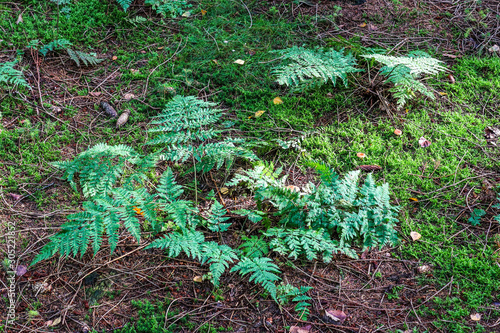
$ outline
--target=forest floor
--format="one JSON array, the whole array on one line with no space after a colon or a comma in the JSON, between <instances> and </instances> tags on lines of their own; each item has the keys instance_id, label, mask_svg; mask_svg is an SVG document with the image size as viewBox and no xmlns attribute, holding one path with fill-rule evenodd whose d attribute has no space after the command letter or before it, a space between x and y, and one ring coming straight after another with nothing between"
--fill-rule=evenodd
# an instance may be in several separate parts
<instances>
[{"instance_id":1,"label":"forest floor","mask_svg":"<svg viewBox=\"0 0 500 333\"><path fill-rule=\"evenodd\" d=\"M500 229L495 206L500 188L500 55L491 48L500 42L500 8L496 0L473 1L409 0L326 1L306 0L290 1L200 0L177 12L177 18L163 18L142 1L135 1L125 13L114 0L79 0L59 5L51 1L13 0L0 3L0 63L20 58L19 66L32 89L0 89L0 235L6 234L9 224L15 224L16 266L29 268L16 277L15 324L6 327L6 314L9 306L6 270L0 270L0 332L289 332L292 325L306 332L500 332ZM225 273L218 289L209 282L195 282L193 278L207 273L207 267L187 257L168 259L162 251L146 251L131 239L120 242L113 256L106 250L80 257L56 257L29 267L31 261L70 213L77 212L84 198L71 188L51 162L69 160L99 142L141 147L148 139L149 122L175 94L191 95L219 104L236 128L235 134L263 144L255 150L259 157L282 167L290 185L301 186L314 177L304 163L310 160L326 162L341 175L362 165L378 165L382 169L374 173L377 183L389 183L392 203L400 206L398 230L400 245L360 253L360 260L339 255L330 263L275 256L283 273L282 280L296 285L311 285L311 315L305 320L299 319L292 303L279 307L262 289L233 273ZM346 87L329 85L299 94L276 84L272 70L279 62L278 55L269 51L295 46L344 48L358 57L371 48L384 49L400 56L411 50L422 50L445 62L448 71L426 81L436 100L418 96L403 109L381 108L379 95L369 93L377 70L365 66ZM73 43L75 49L94 53L104 61L92 67L77 67L64 52L50 52L44 57L27 45L35 39L44 44L63 38ZM239 167L248 168L250 164L238 161L232 170L199 176L204 191L219 191ZM98 108L101 101L112 103L118 111L132 110L127 124L120 128ZM342 310L348 317L340 326L324 320L324 309ZM228 210L246 199L231 190L222 195ZM239 243L239 230L249 235L260 233L258 228L249 229L235 222L232 243ZM302 149L281 149L276 139L295 141ZM7 258L7 240L1 237L0 260ZM480 208L486 213L475 223L469 222ZM417 143L422 136L431 142L425 149ZM414 242L409 233L418 232L422 237ZM355 154L362 151L367 157L361 161ZM259 117L252 116L260 109L266 111ZM403 130L401 136L394 135L395 128ZM283 104L272 103L279 96Z\"/></svg>"}]
</instances>

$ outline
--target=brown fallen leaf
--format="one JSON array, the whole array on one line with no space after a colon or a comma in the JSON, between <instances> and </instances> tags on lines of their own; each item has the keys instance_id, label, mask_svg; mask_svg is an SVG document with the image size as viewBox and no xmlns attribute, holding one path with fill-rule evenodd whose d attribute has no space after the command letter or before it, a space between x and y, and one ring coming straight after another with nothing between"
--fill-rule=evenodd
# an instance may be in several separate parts
<instances>
[{"instance_id":1,"label":"brown fallen leaf","mask_svg":"<svg viewBox=\"0 0 500 333\"><path fill-rule=\"evenodd\" d=\"M367 172L379 171L382 170L382 167L378 165L359 165L361 166L357 166L357 169Z\"/></svg>"},{"instance_id":2,"label":"brown fallen leaf","mask_svg":"<svg viewBox=\"0 0 500 333\"><path fill-rule=\"evenodd\" d=\"M199 283L203 282L203 277L201 276L195 276L193 279L193 281Z\"/></svg>"},{"instance_id":3,"label":"brown fallen leaf","mask_svg":"<svg viewBox=\"0 0 500 333\"><path fill-rule=\"evenodd\" d=\"M312 326L310 325L308 325L303 327L295 326L291 326L289 332L290 333L309 333Z\"/></svg>"},{"instance_id":4,"label":"brown fallen leaf","mask_svg":"<svg viewBox=\"0 0 500 333\"><path fill-rule=\"evenodd\" d=\"M402 131L399 129L395 129L394 132L395 135L400 136L402 135Z\"/></svg>"},{"instance_id":5,"label":"brown fallen leaf","mask_svg":"<svg viewBox=\"0 0 500 333\"><path fill-rule=\"evenodd\" d=\"M332 323L338 323L338 322L342 323L346 320L347 316L344 312L340 310L328 309L329 310L325 310L324 316L327 322Z\"/></svg>"},{"instance_id":6,"label":"brown fallen leaf","mask_svg":"<svg viewBox=\"0 0 500 333\"><path fill-rule=\"evenodd\" d=\"M17 201L22 199L22 196L14 193L8 193L8 195L12 198Z\"/></svg>"},{"instance_id":7,"label":"brown fallen leaf","mask_svg":"<svg viewBox=\"0 0 500 333\"><path fill-rule=\"evenodd\" d=\"M410 235L413 241L417 241L418 240L422 237L420 233L416 232L411 232Z\"/></svg>"},{"instance_id":8,"label":"brown fallen leaf","mask_svg":"<svg viewBox=\"0 0 500 333\"><path fill-rule=\"evenodd\" d=\"M113 56L112 59L114 61L115 61L119 58L117 56Z\"/></svg>"},{"instance_id":9,"label":"brown fallen leaf","mask_svg":"<svg viewBox=\"0 0 500 333\"><path fill-rule=\"evenodd\" d=\"M455 82L456 82L454 77L452 77L454 76L450 74L449 73L448 78L451 84L455 84Z\"/></svg>"},{"instance_id":10,"label":"brown fallen leaf","mask_svg":"<svg viewBox=\"0 0 500 333\"><path fill-rule=\"evenodd\" d=\"M378 30L378 27L372 24L369 24L368 26L368 30L370 31L374 31Z\"/></svg>"},{"instance_id":11,"label":"brown fallen leaf","mask_svg":"<svg viewBox=\"0 0 500 333\"><path fill-rule=\"evenodd\" d=\"M16 19L16 24L19 25L17 24L23 23L23 21L22 14L19 14L17 21Z\"/></svg>"},{"instance_id":12,"label":"brown fallen leaf","mask_svg":"<svg viewBox=\"0 0 500 333\"><path fill-rule=\"evenodd\" d=\"M368 25L364 22L360 24L359 27L363 28L367 26Z\"/></svg>"},{"instance_id":13,"label":"brown fallen leaf","mask_svg":"<svg viewBox=\"0 0 500 333\"><path fill-rule=\"evenodd\" d=\"M103 93L99 92L91 92L88 94L94 97L98 97Z\"/></svg>"}]
</instances>

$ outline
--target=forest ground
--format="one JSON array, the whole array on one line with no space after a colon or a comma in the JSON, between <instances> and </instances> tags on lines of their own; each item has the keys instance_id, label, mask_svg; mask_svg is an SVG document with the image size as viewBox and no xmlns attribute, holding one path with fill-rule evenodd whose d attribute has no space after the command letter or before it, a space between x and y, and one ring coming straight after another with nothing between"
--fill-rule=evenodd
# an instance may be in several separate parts
<instances>
[{"instance_id":1,"label":"forest ground","mask_svg":"<svg viewBox=\"0 0 500 333\"><path fill-rule=\"evenodd\" d=\"M258 148L258 156L283 167L291 185L301 185L312 178L303 162L321 159L342 175L362 164L382 166L375 174L377 182L389 182L393 203L401 206L398 229L401 244L394 248L374 249L356 260L340 256L330 264L281 258L284 281L313 286L311 314L307 321L298 319L291 305L280 308L257 287L233 274L226 274L219 289L207 282L197 283L192 279L207 272L205 267L185 257L167 261L161 252L137 251L111 263L112 259L138 248L136 243L120 244L114 257L103 251L94 257L54 259L37 264L17 279L16 325L7 329L1 314L0 332L77 332L89 327L97 332L120 331L128 322L125 332L144 332L154 319L165 332L288 332L290 326L310 327L311 332L500 332L499 223L493 219L500 211L494 208L500 180L500 144L488 128L500 128L500 57L487 49L500 42L500 11L497 1L369 0L362 4L338 1L275 1L203 0L191 3L190 15L163 19L141 1L135 1L126 13L113 0L75 0L67 17L50 1L14 0L0 3L0 62L9 61L22 54L21 66L32 89L0 90L0 224L6 230L8 221L16 223L16 265L27 265L70 213L76 211L83 200L49 163L69 159L97 143L139 145L146 141L148 124L175 92L219 103L236 126L238 135L259 141L296 140L305 152L281 149L275 144ZM381 110L377 96L366 93L376 70L361 72L346 88L327 86L301 94L277 85L271 71L278 57L270 51L295 45L333 47L361 55L368 48L384 48L398 55L418 48L445 62L449 71L426 81L436 96L435 101L419 96L404 109ZM105 61L93 67L77 67L65 53L50 53L40 60L26 45L34 39L45 43L64 37L84 52L94 52ZM97 106L104 100L113 103L117 110L132 109L127 125L119 129ZM320 312L328 307L344 311L349 316L341 326L325 323ZM200 176L207 190L221 188L232 173ZM487 212L476 227L468 221L475 208ZM1 286L0 314L8 308L6 283ZM424 150L417 142L422 135L432 143ZM63 316L61 325L47 328L47 322ZM230 193L224 196L227 202L241 200ZM412 241L410 231L422 234L418 241ZM97 272L81 281L80 277L97 268ZM258 109L266 112L260 117L251 117ZM367 155L363 161L355 156L359 151ZM5 257L6 243L2 239L0 246ZM479 322L470 317L477 313L482 314ZM124 98L126 93L136 95L131 101ZM403 130L400 137L393 134L395 128ZM51 290L39 292L44 282ZM245 65L234 64L237 59L245 60ZM272 102L280 96L282 104Z\"/></svg>"}]
</instances>

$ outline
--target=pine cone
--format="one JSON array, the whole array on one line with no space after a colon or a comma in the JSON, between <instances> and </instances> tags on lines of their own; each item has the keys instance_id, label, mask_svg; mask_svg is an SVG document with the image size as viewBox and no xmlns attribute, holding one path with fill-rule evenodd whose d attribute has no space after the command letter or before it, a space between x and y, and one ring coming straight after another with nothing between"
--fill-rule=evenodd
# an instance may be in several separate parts
<instances>
[{"instance_id":1,"label":"pine cone","mask_svg":"<svg viewBox=\"0 0 500 333\"><path fill-rule=\"evenodd\" d=\"M101 107L104 111L109 117L113 118L117 117L117 113L113 107L109 104L108 103L103 101L100 104Z\"/></svg>"},{"instance_id":2,"label":"pine cone","mask_svg":"<svg viewBox=\"0 0 500 333\"><path fill-rule=\"evenodd\" d=\"M116 128L118 128L124 125L128 120L130 114L130 110L126 109L119 117L116 124Z\"/></svg>"}]
</instances>

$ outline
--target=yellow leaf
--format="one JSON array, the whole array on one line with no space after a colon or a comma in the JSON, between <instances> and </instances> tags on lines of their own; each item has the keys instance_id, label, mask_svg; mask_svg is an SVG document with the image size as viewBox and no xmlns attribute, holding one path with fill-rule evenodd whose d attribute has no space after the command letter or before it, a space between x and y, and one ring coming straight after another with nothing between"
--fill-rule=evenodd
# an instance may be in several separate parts
<instances>
[{"instance_id":1,"label":"yellow leaf","mask_svg":"<svg viewBox=\"0 0 500 333\"><path fill-rule=\"evenodd\" d=\"M283 104L283 102L281 98L279 97L277 97L273 99L273 103L276 105Z\"/></svg>"},{"instance_id":2,"label":"yellow leaf","mask_svg":"<svg viewBox=\"0 0 500 333\"><path fill-rule=\"evenodd\" d=\"M257 118L264 114L265 112L264 110L260 110L256 112L255 112L254 116L256 117L254 118Z\"/></svg>"},{"instance_id":3,"label":"yellow leaf","mask_svg":"<svg viewBox=\"0 0 500 333\"><path fill-rule=\"evenodd\" d=\"M437 92L442 96L444 96L448 94L445 92Z\"/></svg>"},{"instance_id":4,"label":"yellow leaf","mask_svg":"<svg viewBox=\"0 0 500 333\"><path fill-rule=\"evenodd\" d=\"M202 16L206 15L207 13L207 11L202 9L201 12Z\"/></svg>"},{"instance_id":5,"label":"yellow leaf","mask_svg":"<svg viewBox=\"0 0 500 333\"><path fill-rule=\"evenodd\" d=\"M245 61L241 59L236 59L238 60L234 61L235 64L244 65L245 63Z\"/></svg>"},{"instance_id":6,"label":"yellow leaf","mask_svg":"<svg viewBox=\"0 0 500 333\"><path fill-rule=\"evenodd\" d=\"M218 65L219 64L217 60L215 59L211 60L216 64Z\"/></svg>"},{"instance_id":7,"label":"yellow leaf","mask_svg":"<svg viewBox=\"0 0 500 333\"><path fill-rule=\"evenodd\" d=\"M418 202L419 200L416 198L411 197L411 198L408 199L412 201Z\"/></svg>"},{"instance_id":8,"label":"yellow leaf","mask_svg":"<svg viewBox=\"0 0 500 333\"><path fill-rule=\"evenodd\" d=\"M229 193L229 189L227 187L223 187L220 189L220 193L224 195Z\"/></svg>"},{"instance_id":9,"label":"yellow leaf","mask_svg":"<svg viewBox=\"0 0 500 333\"><path fill-rule=\"evenodd\" d=\"M191 16L191 12L189 11L184 12L181 16L184 17L190 17Z\"/></svg>"},{"instance_id":10,"label":"yellow leaf","mask_svg":"<svg viewBox=\"0 0 500 333\"><path fill-rule=\"evenodd\" d=\"M411 232L410 235L414 242L415 241L416 241L422 237L420 233L416 232Z\"/></svg>"},{"instance_id":11,"label":"yellow leaf","mask_svg":"<svg viewBox=\"0 0 500 333\"><path fill-rule=\"evenodd\" d=\"M360 23L359 27L363 28L367 26L367 25L365 22L361 24Z\"/></svg>"},{"instance_id":12,"label":"yellow leaf","mask_svg":"<svg viewBox=\"0 0 500 333\"><path fill-rule=\"evenodd\" d=\"M201 283L203 281L203 277L201 276L195 276L193 279L194 282Z\"/></svg>"}]
</instances>

